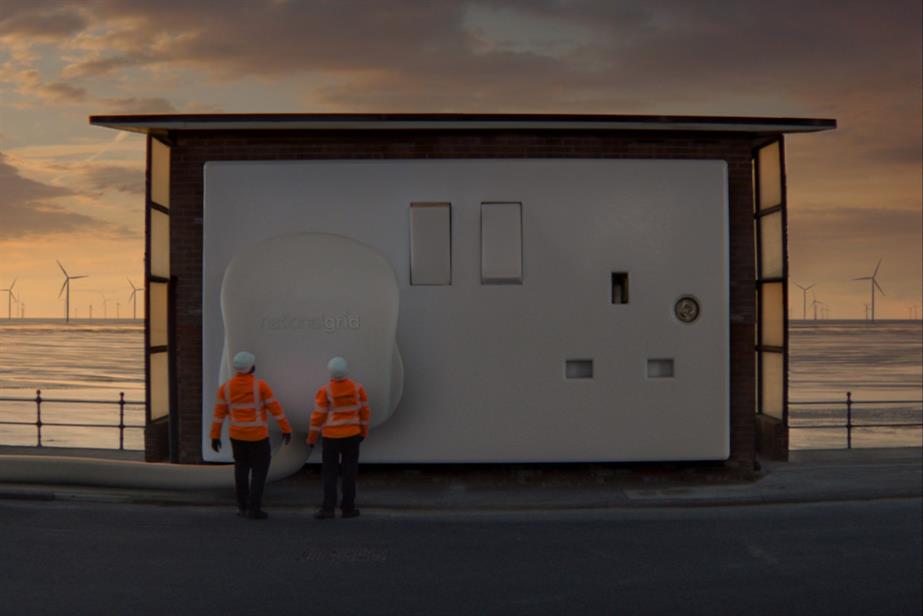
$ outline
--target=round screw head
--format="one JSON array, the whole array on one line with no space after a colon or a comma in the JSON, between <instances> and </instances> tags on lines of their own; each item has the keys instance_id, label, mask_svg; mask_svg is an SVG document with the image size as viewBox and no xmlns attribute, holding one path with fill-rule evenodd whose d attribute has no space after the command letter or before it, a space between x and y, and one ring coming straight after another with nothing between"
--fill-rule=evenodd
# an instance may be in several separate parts
<instances>
[{"instance_id":1,"label":"round screw head","mask_svg":"<svg viewBox=\"0 0 923 616\"><path fill-rule=\"evenodd\" d=\"M681 322L690 323L696 320L700 313L700 308L697 300L689 296L684 296L677 301L675 305L675 315Z\"/></svg>"}]
</instances>

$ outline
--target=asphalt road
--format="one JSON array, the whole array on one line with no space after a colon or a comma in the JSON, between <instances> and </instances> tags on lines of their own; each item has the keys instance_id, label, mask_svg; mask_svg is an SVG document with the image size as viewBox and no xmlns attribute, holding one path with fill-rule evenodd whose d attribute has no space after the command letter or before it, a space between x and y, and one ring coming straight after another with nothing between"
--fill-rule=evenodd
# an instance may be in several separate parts
<instances>
[{"instance_id":1,"label":"asphalt road","mask_svg":"<svg viewBox=\"0 0 923 616\"><path fill-rule=\"evenodd\" d=\"M266 522L239 519L226 509L0 501L0 614L294 614L667 614L774 614L921 614L921 500L907 500L743 507L500 514L369 514L354 520L314 521L307 512L274 512Z\"/></svg>"}]
</instances>

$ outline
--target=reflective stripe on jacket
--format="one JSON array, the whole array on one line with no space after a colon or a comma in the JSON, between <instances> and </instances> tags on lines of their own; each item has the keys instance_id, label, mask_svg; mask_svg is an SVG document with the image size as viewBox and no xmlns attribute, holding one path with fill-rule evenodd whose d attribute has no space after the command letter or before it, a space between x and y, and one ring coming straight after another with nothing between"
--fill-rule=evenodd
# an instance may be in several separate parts
<instances>
[{"instance_id":1,"label":"reflective stripe on jacket","mask_svg":"<svg viewBox=\"0 0 923 616\"><path fill-rule=\"evenodd\" d=\"M229 417L230 423L229 435L232 439L248 441L258 441L268 437L268 410L278 423L283 433L291 433L292 429L279 402L274 397L271 389L264 381L257 379L251 374L238 374L219 387L211 429L211 438L218 440L225 417Z\"/></svg>"},{"instance_id":2,"label":"reflective stripe on jacket","mask_svg":"<svg viewBox=\"0 0 923 616\"><path fill-rule=\"evenodd\" d=\"M315 406L311 415L308 443L314 444L321 434L326 438L344 438L358 435L367 436L370 416L367 394L362 386L349 379L333 380L318 390L315 397Z\"/></svg>"}]
</instances>

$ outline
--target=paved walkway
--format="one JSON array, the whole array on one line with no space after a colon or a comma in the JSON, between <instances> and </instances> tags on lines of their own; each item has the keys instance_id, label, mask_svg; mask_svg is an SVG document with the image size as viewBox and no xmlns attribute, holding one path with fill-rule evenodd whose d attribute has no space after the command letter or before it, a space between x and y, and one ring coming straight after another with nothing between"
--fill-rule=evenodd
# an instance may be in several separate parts
<instances>
[{"instance_id":1,"label":"paved walkway","mask_svg":"<svg viewBox=\"0 0 923 616\"><path fill-rule=\"evenodd\" d=\"M762 472L752 475L731 472L718 465L594 465L421 467L367 466L360 470L359 504L363 509L414 512L451 512L603 509L608 508L725 506L762 504L887 499L923 496L923 448L793 451L789 462L762 461ZM193 491L146 490L74 486L0 483L0 499L53 500L174 505L234 506L233 490ZM305 509L317 506L320 488L318 467L312 465L295 476L267 487L266 509Z\"/></svg>"}]
</instances>

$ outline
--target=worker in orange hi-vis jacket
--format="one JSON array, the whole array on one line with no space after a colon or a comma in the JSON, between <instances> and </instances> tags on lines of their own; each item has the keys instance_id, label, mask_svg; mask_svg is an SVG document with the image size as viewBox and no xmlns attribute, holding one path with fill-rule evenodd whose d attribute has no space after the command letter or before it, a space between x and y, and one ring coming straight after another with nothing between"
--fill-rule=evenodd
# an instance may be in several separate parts
<instances>
[{"instance_id":1,"label":"worker in orange hi-vis jacket","mask_svg":"<svg viewBox=\"0 0 923 616\"><path fill-rule=\"evenodd\" d=\"M263 491L271 460L267 409L279 425L283 433L283 443L287 445L291 439L292 429L279 402L275 399L268 384L255 376L255 356L243 350L234 356L233 365L236 375L219 387L211 429L212 450L220 452L222 424L227 416L230 420L229 432L235 464L235 482L238 505L238 515L252 519L264 519L269 516L261 508Z\"/></svg>"},{"instance_id":2,"label":"worker in orange hi-vis jacket","mask_svg":"<svg viewBox=\"0 0 923 616\"><path fill-rule=\"evenodd\" d=\"M323 436L322 468L323 504L314 517L318 519L333 519L337 498L337 479L339 473L342 478L342 492L341 511L344 518L358 517L359 511L355 505L356 485L360 444L368 434L370 411L366 392L361 385L347 378L348 367L346 360L341 357L334 357L328 364L330 379L326 385L317 390L315 397L315 406L311 416L307 442L312 451L319 436Z\"/></svg>"}]
</instances>

